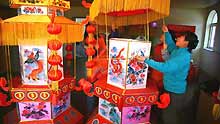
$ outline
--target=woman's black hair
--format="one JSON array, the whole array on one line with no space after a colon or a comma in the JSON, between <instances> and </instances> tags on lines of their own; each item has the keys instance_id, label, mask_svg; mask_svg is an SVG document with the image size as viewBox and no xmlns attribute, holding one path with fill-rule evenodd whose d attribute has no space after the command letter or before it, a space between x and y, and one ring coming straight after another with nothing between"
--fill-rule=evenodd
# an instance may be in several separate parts
<instances>
[{"instance_id":1,"label":"woman's black hair","mask_svg":"<svg viewBox=\"0 0 220 124\"><path fill-rule=\"evenodd\" d=\"M175 31L171 30L169 30L169 32L171 36L173 41L176 43L176 40Z\"/></svg>"},{"instance_id":2,"label":"woman's black hair","mask_svg":"<svg viewBox=\"0 0 220 124\"><path fill-rule=\"evenodd\" d=\"M181 36L185 36L185 41L188 41L189 42L187 48L188 46L188 51L191 53L193 49L195 49L197 46L199 41L197 35L195 33L188 31L186 32L184 32L179 35Z\"/></svg>"}]
</instances>

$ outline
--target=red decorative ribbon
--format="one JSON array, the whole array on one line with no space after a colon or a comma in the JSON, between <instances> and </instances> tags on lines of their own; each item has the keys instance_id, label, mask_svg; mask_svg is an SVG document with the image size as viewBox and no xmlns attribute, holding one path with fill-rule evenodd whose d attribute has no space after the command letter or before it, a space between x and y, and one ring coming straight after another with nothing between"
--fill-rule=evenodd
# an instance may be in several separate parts
<instances>
[{"instance_id":1,"label":"red decorative ribbon","mask_svg":"<svg viewBox=\"0 0 220 124\"><path fill-rule=\"evenodd\" d=\"M170 95L167 93L163 93L165 94L160 95L160 102L158 101L154 104L156 104L158 108L164 109L167 108L170 103Z\"/></svg>"},{"instance_id":2,"label":"red decorative ribbon","mask_svg":"<svg viewBox=\"0 0 220 124\"><path fill-rule=\"evenodd\" d=\"M89 8L91 7L91 3L87 3L86 0L82 0L81 4L84 6L82 7Z\"/></svg>"}]
</instances>

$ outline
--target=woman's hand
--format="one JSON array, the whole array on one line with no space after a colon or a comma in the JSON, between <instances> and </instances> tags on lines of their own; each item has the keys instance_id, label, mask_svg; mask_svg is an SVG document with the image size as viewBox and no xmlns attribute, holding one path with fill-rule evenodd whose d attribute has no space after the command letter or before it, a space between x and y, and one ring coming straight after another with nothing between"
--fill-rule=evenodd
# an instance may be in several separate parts
<instances>
[{"instance_id":1,"label":"woman's hand","mask_svg":"<svg viewBox=\"0 0 220 124\"><path fill-rule=\"evenodd\" d=\"M169 31L168 30L168 29L166 25L163 25L162 28L162 30L164 33Z\"/></svg>"},{"instance_id":2,"label":"woman's hand","mask_svg":"<svg viewBox=\"0 0 220 124\"><path fill-rule=\"evenodd\" d=\"M146 58L147 58L149 57L141 56L137 56L134 58L136 58L138 62L144 62Z\"/></svg>"}]
</instances>

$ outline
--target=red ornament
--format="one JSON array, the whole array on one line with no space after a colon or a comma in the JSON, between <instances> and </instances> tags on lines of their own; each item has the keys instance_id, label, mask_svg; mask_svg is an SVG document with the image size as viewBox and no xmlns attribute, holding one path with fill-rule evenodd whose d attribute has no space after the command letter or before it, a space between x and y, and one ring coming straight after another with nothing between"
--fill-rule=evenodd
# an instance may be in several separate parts
<instances>
[{"instance_id":1,"label":"red ornament","mask_svg":"<svg viewBox=\"0 0 220 124\"><path fill-rule=\"evenodd\" d=\"M94 25L88 25L86 29L87 33L95 33L96 31L96 29Z\"/></svg>"},{"instance_id":2,"label":"red ornament","mask_svg":"<svg viewBox=\"0 0 220 124\"><path fill-rule=\"evenodd\" d=\"M61 56L57 55L50 55L48 59L48 63L51 65L59 65L62 61L62 60Z\"/></svg>"},{"instance_id":3,"label":"red ornament","mask_svg":"<svg viewBox=\"0 0 220 124\"><path fill-rule=\"evenodd\" d=\"M50 70L48 73L48 78L53 81L57 81L61 79L62 77L62 72L59 70Z\"/></svg>"},{"instance_id":4,"label":"red ornament","mask_svg":"<svg viewBox=\"0 0 220 124\"><path fill-rule=\"evenodd\" d=\"M89 40L88 36L86 39L86 43L89 44L93 45L94 46L95 46L97 41L95 40L97 39L93 38L90 40Z\"/></svg>"},{"instance_id":5,"label":"red ornament","mask_svg":"<svg viewBox=\"0 0 220 124\"><path fill-rule=\"evenodd\" d=\"M72 51L73 50L73 46L70 44L68 44L65 49L67 50L65 51Z\"/></svg>"},{"instance_id":6,"label":"red ornament","mask_svg":"<svg viewBox=\"0 0 220 124\"><path fill-rule=\"evenodd\" d=\"M87 48L86 50L86 54L89 56L93 56L95 53L95 49L91 48Z\"/></svg>"},{"instance_id":7,"label":"red ornament","mask_svg":"<svg viewBox=\"0 0 220 124\"><path fill-rule=\"evenodd\" d=\"M2 90L7 91L10 89L6 86L7 84L7 82L5 78L4 77L0 77L0 88L2 88Z\"/></svg>"},{"instance_id":8,"label":"red ornament","mask_svg":"<svg viewBox=\"0 0 220 124\"><path fill-rule=\"evenodd\" d=\"M87 15L85 20L82 20L81 25L84 25L88 23L89 21L89 15L88 17Z\"/></svg>"},{"instance_id":9,"label":"red ornament","mask_svg":"<svg viewBox=\"0 0 220 124\"><path fill-rule=\"evenodd\" d=\"M156 104L158 108L163 109L167 108L170 103L170 94L166 93L162 93L164 94L160 95L160 100L155 103ZM159 101L160 101L160 102L159 103Z\"/></svg>"},{"instance_id":10,"label":"red ornament","mask_svg":"<svg viewBox=\"0 0 220 124\"><path fill-rule=\"evenodd\" d=\"M91 3L87 3L86 0L82 0L81 4L84 6L82 7L89 8L91 7Z\"/></svg>"},{"instance_id":11,"label":"red ornament","mask_svg":"<svg viewBox=\"0 0 220 124\"><path fill-rule=\"evenodd\" d=\"M92 59L91 61L87 61L86 63L86 67L89 68L93 68L95 65L95 63Z\"/></svg>"},{"instance_id":12,"label":"red ornament","mask_svg":"<svg viewBox=\"0 0 220 124\"><path fill-rule=\"evenodd\" d=\"M48 43L48 48L51 50L59 50L61 48L62 44L62 42L58 40L54 39L53 40L49 40Z\"/></svg>"},{"instance_id":13,"label":"red ornament","mask_svg":"<svg viewBox=\"0 0 220 124\"><path fill-rule=\"evenodd\" d=\"M50 23L49 25L48 23L47 30L49 34L57 34L61 33L62 29L61 25L60 24Z\"/></svg>"},{"instance_id":14,"label":"red ornament","mask_svg":"<svg viewBox=\"0 0 220 124\"><path fill-rule=\"evenodd\" d=\"M71 53L67 53L69 54L66 54L66 59L68 60L72 60L73 56Z\"/></svg>"}]
</instances>

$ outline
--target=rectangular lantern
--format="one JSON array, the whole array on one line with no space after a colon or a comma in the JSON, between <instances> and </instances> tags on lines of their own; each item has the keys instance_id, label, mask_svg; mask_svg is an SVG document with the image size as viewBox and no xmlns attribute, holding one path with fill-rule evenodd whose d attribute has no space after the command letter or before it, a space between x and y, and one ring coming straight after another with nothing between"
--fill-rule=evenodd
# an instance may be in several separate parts
<instances>
[{"instance_id":1,"label":"rectangular lantern","mask_svg":"<svg viewBox=\"0 0 220 124\"><path fill-rule=\"evenodd\" d=\"M151 47L151 43L146 41L141 41L129 39L125 39L113 38L114 39L110 39L109 46L109 57L108 72L108 76L107 83L123 89L135 89L146 88L147 75L148 69L148 65L143 62L138 62L136 58L134 57L139 56L148 56L149 58Z\"/></svg>"},{"instance_id":2,"label":"rectangular lantern","mask_svg":"<svg viewBox=\"0 0 220 124\"><path fill-rule=\"evenodd\" d=\"M123 107L121 113L119 110L117 106L103 99L99 98L99 102L98 113L100 115L104 118L110 121L114 124L136 124L149 122L151 107L150 105L140 106Z\"/></svg>"}]
</instances>

